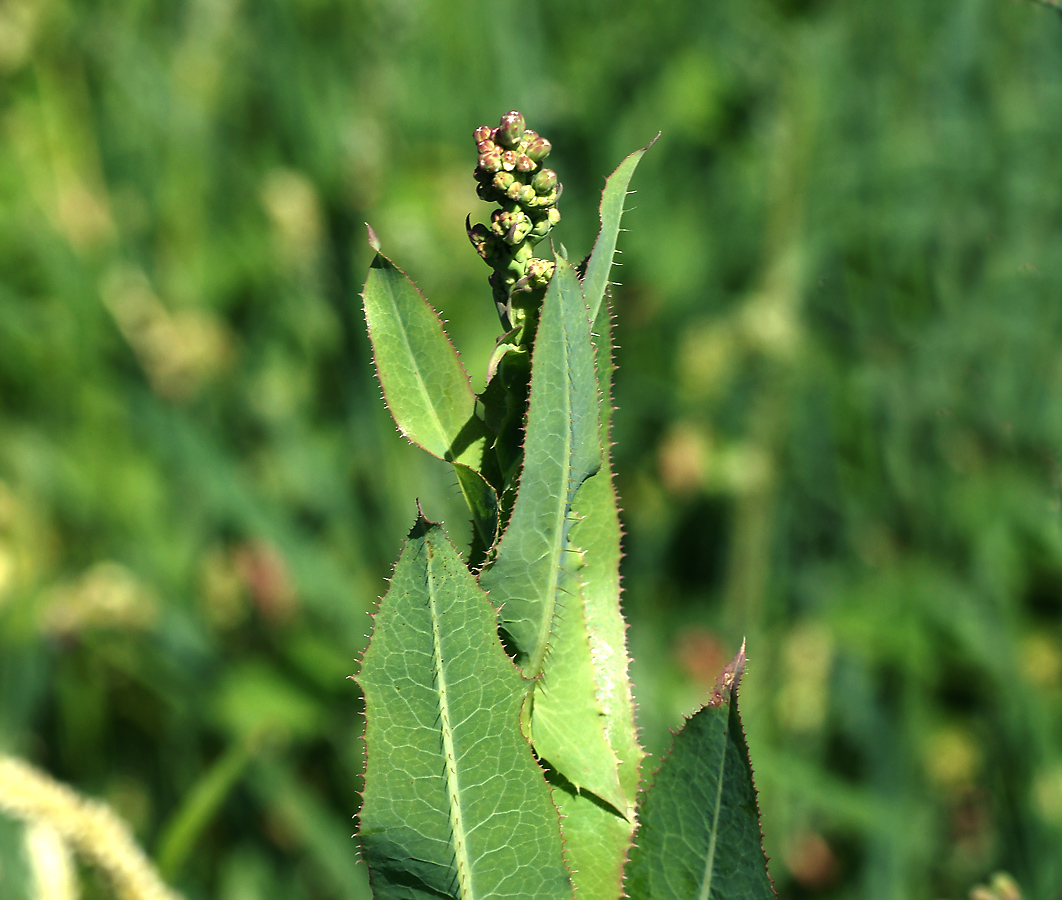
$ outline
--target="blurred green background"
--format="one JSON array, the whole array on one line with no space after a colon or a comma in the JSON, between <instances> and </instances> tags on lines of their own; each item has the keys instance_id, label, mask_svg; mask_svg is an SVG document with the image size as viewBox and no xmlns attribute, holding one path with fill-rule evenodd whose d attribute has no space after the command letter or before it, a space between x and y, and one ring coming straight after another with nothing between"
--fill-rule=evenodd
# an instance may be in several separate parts
<instances>
[{"instance_id":1,"label":"blurred green background","mask_svg":"<svg viewBox=\"0 0 1062 900\"><path fill-rule=\"evenodd\" d=\"M19 755L116 808L189 900L368 900L367 879L351 838L362 760L355 662L418 499L462 541L469 530L451 471L400 439L379 397L357 295L369 260L364 221L444 315L478 389L498 328L483 265L465 241L463 217L488 213L474 195L472 129L515 107L555 143L552 164L566 186L557 236L577 259L591 249L602 180L627 153L663 132L636 174L617 294L616 464L626 526L625 605L644 743L657 755L747 635L750 663L742 694L773 876L782 898L959 898L994 869L1011 871L1030 899L1062 898L1062 20L1049 9L1011 0L709 0L425 2L421 0L7 0L0 8L0 752ZM0 897L27 897L18 824L0 817ZM107 885L87 870L85 897L109 897Z\"/></svg>"}]
</instances>

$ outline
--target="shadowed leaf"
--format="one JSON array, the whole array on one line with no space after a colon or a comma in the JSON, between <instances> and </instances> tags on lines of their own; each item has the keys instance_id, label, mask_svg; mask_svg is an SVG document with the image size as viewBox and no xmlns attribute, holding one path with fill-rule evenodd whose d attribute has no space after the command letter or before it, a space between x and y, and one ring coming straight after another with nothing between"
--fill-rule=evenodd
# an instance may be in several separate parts
<instances>
[{"instance_id":1,"label":"shadowed leaf","mask_svg":"<svg viewBox=\"0 0 1062 900\"><path fill-rule=\"evenodd\" d=\"M712 700L686 723L639 806L639 826L627 868L625 885L628 895L639 900L771 900L776 896L769 877L762 845L757 802L749 758L737 708L737 687L745 662L744 647L722 674Z\"/></svg>"}]
</instances>

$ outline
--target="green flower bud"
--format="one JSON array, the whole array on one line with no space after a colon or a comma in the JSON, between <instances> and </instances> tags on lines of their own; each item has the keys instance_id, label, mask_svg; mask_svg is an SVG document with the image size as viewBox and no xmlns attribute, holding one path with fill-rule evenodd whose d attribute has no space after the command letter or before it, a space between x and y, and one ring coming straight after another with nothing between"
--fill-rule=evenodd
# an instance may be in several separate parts
<instances>
[{"instance_id":1,"label":"green flower bud","mask_svg":"<svg viewBox=\"0 0 1062 900\"><path fill-rule=\"evenodd\" d=\"M520 141L525 131L525 120L520 112L513 110L502 116L497 130L497 141L504 146L510 148L515 147Z\"/></svg>"},{"instance_id":2,"label":"green flower bud","mask_svg":"<svg viewBox=\"0 0 1062 900\"><path fill-rule=\"evenodd\" d=\"M507 171L512 171L516 165L517 154L511 150L507 150L502 154L501 159L502 167Z\"/></svg>"},{"instance_id":3,"label":"green flower bud","mask_svg":"<svg viewBox=\"0 0 1062 900\"><path fill-rule=\"evenodd\" d=\"M529 219L524 215L513 227L509 234L505 238L506 242L514 246L523 242L527 237L531 231L532 225Z\"/></svg>"},{"instance_id":4,"label":"green flower bud","mask_svg":"<svg viewBox=\"0 0 1062 900\"><path fill-rule=\"evenodd\" d=\"M543 288L547 286L554 273L555 267L555 262L534 258L528 261L526 269L526 277L528 280L528 285L533 288Z\"/></svg>"},{"instance_id":5,"label":"green flower bud","mask_svg":"<svg viewBox=\"0 0 1062 900\"><path fill-rule=\"evenodd\" d=\"M486 125L482 125L475 129L474 134L475 142L478 144L484 141L493 140L494 136L494 129Z\"/></svg>"},{"instance_id":6,"label":"green flower bud","mask_svg":"<svg viewBox=\"0 0 1062 900\"><path fill-rule=\"evenodd\" d=\"M496 235L501 237L508 233L514 222L512 213L505 210L497 209L492 212L490 230Z\"/></svg>"},{"instance_id":7,"label":"green flower bud","mask_svg":"<svg viewBox=\"0 0 1062 900\"><path fill-rule=\"evenodd\" d=\"M512 179L505 191L506 196L511 200L519 202L523 194L524 184ZM508 175L511 179L514 177L509 173L499 173Z\"/></svg>"},{"instance_id":8,"label":"green flower bud","mask_svg":"<svg viewBox=\"0 0 1062 900\"><path fill-rule=\"evenodd\" d=\"M530 235L540 240L546 236L552 228L552 224L546 216L533 224Z\"/></svg>"},{"instance_id":9,"label":"green flower bud","mask_svg":"<svg viewBox=\"0 0 1062 900\"><path fill-rule=\"evenodd\" d=\"M502 153L499 148L495 148L480 155L478 160L479 168L486 172L494 173L500 171L503 167L503 158Z\"/></svg>"},{"instance_id":10,"label":"green flower bud","mask_svg":"<svg viewBox=\"0 0 1062 900\"><path fill-rule=\"evenodd\" d=\"M538 208L544 210L555 205L560 193L555 190L548 194L541 196L537 195L531 200L529 205L534 208Z\"/></svg>"},{"instance_id":11,"label":"green flower bud","mask_svg":"<svg viewBox=\"0 0 1062 900\"><path fill-rule=\"evenodd\" d=\"M561 219L561 215L559 211L556 207L551 207L548 212L548 220L552 226L559 223Z\"/></svg>"},{"instance_id":12,"label":"green flower bud","mask_svg":"<svg viewBox=\"0 0 1062 900\"><path fill-rule=\"evenodd\" d=\"M527 173L531 172L537 167L535 162L524 153L518 153L516 160L516 169L521 172Z\"/></svg>"},{"instance_id":13,"label":"green flower bud","mask_svg":"<svg viewBox=\"0 0 1062 900\"><path fill-rule=\"evenodd\" d=\"M551 143L546 139L536 135L532 140L528 141L524 148L524 152L533 162L539 162L548 156L551 150Z\"/></svg>"},{"instance_id":14,"label":"green flower bud","mask_svg":"<svg viewBox=\"0 0 1062 900\"><path fill-rule=\"evenodd\" d=\"M554 191L558 182L556 174L552 169L543 169L537 173L531 181L531 185L537 194L543 196L547 195Z\"/></svg>"},{"instance_id":15,"label":"green flower bud","mask_svg":"<svg viewBox=\"0 0 1062 900\"><path fill-rule=\"evenodd\" d=\"M509 190L510 186L514 184L515 178L511 172L502 171L495 174L492 183L493 187L498 191L505 193Z\"/></svg>"},{"instance_id":16,"label":"green flower bud","mask_svg":"<svg viewBox=\"0 0 1062 900\"><path fill-rule=\"evenodd\" d=\"M536 194L533 188L529 185L522 185L520 195L517 199L523 206L530 207L536 198Z\"/></svg>"},{"instance_id":17,"label":"green flower bud","mask_svg":"<svg viewBox=\"0 0 1062 900\"><path fill-rule=\"evenodd\" d=\"M491 231L512 247L520 243L528 236L532 226L527 216L521 211L496 210L492 215Z\"/></svg>"}]
</instances>

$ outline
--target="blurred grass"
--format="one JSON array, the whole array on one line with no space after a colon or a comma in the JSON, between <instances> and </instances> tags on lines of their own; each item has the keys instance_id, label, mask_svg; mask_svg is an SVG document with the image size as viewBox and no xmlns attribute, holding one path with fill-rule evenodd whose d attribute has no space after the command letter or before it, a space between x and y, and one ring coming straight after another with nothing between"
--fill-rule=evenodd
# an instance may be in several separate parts
<instances>
[{"instance_id":1,"label":"blurred grass","mask_svg":"<svg viewBox=\"0 0 1062 900\"><path fill-rule=\"evenodd\" d=\"M637 172L618 291L617 470L626 515L625 599L645 743L657 754L746 634L751 663L741 696L758 776L772 873L783 897L957 898L996 868L1010 871L1033 900L1062 897L1062 392L1062 153L1062 21L1047 8L1006 0L848 4L825 0L455 3L192 0L170 3L8 0L0 17L0 747L113 804L172 869L189 899L368 897L352 841L362 755L356 689L347 681L417 499L463 539L468 529L450 473L399 439L379 399L356 296L369 258L364 220L442 312L478 388L497 328L483 266L464 242L464 214L483 215L472 185L471 129L516 106L550 139L565 191L559 237L578 258L592 245L597 191L624 154L664 132ZM0 892L28 897L17 828L0 822Z\"/></svg>"}]
</instances>

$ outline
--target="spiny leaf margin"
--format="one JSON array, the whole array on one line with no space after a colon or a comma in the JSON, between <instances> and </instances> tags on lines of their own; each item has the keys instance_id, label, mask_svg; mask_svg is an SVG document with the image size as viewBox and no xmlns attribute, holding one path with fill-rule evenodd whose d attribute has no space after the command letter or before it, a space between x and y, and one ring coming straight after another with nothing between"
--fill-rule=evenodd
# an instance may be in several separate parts
<instances>
[{"instance_id":1,"label":"spiny leaf margin","mask_svg":"<svg viewBox=\"0 0 1062 900\"><path fill-rule=\"evenodd\" d=\"M387 594L381 601L358 677L366 702L366 770L359 836L376 900L417 900L542 897L546 900L572 900L572 889L562 855L558 813L543 775L519 726L520 712L530 686L507 657L497 635L496 613L440 527L419 516L397 563Z\"/></svg>"},{"instance_id":2,"label":"spiny leaf margin","mask_svg":"<svg viewBox=\"0 0 1062 900\"><path fill-rule=\"evenodd\" d=\"M758 807L749 756L738 712L737 689L745 664L744 646L722 674L710 702L686 722L661 766L651 788L643 793L638 815L639 825L625 875L625 890L635 900L776 900L763 849Z\"/></svg>"}]
</instances>

